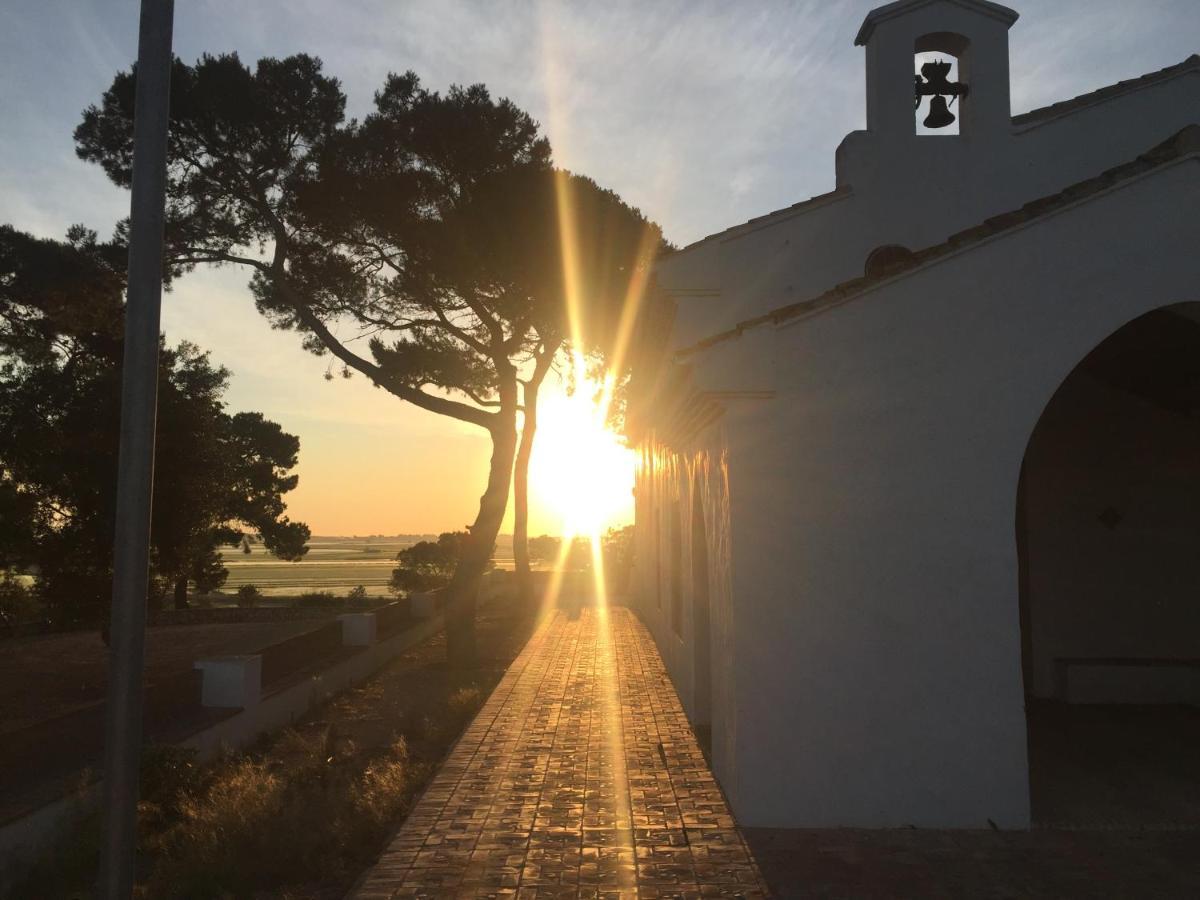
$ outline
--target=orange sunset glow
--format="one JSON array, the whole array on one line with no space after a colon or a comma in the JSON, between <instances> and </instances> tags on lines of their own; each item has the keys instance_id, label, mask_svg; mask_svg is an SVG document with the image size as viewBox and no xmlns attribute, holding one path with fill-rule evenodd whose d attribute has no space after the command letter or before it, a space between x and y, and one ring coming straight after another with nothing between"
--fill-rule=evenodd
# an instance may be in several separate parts
<instances>
[{"instance_id":1,"label":"orange sunset glow","mask_svg":"<svg viewBox=\"0 0 1200 900\"><path fill-rule=\"evenodd\" d=\"M541 422L531 464L531 531L537 533L593 535L611 526L624 524L631 520L634 454L604 423L603 413L589 392L590 385L582 385L571 395L558 393L541 401Z\"/></svg>"}]
</instances>

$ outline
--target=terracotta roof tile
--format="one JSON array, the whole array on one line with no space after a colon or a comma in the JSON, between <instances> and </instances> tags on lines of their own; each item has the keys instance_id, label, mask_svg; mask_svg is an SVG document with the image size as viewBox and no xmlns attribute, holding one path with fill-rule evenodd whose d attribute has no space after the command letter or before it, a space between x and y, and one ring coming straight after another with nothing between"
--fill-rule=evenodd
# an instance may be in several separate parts
<instances>
[{"instance_id":1,"label":"terracotta roof tile","mask_svg":"<svg viewBox=\"0 0 1200 900\"><path fill-rule=\"evenodd\" d=\"M1181 62L1138 77L1121 81L1084 94L1012 117L1013 126L1031 124L1080 109L1125 93L1131 90L1147 86L1176 76L1190 70L1200 71L1200 54L1193 54Z\"/></svg>"},{"instance_id":2,"label":"terracotta roof tile","mask_svg":"<svg viewBox=\"0 0 1200 900\"><path fill-rule=\"evenodd\" d=\"M668 256L688 251L716 238L729 237L735 234L752 230L768 220L786 217L820 205L827 201L839 199L850 194L850 188L843 186L830 191L764 214L705 236L666 254Z\"/></svg>"}]
</instances>

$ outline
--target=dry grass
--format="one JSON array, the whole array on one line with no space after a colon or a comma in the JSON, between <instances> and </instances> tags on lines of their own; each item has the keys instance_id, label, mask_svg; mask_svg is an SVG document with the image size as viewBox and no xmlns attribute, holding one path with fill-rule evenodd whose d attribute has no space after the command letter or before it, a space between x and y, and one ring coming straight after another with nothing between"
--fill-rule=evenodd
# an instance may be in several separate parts
<instances>
[{"instance_id":1,"label":"dry grass","mask_svg":"<svg viewBox=\"0 0 1200 900\"><path fill-rule=\"evenodd\" d=\"M456 690L448 699L448 707L452 713L461 713L465 711L473 712L481 703L481 692L477 686L473 685Z\"/></svg>"},{"instance_id":2,"label":"dry grass","mask_svg":"<svg viewBox=\"0 0 1200 900\"><path fill-rule=\"evenodd\" d=\"M318 881L344 873L360 860L364 848L377 848L404 812L421 780L422 768L411 765L405 738L399 737L384 752L363 755L350 742L340 742L328 727L322 732L285 731L265 755L230 758L217 768L203 788L178 799L178 816L166 829L147 837L145 849L158 861L143 890L146 897L201 898L250 895L282 885Z\"/></svg>"},{"instance_id":3,"label":"dry grass","mask_svg":"<svg viewBox=\"0 0 1200 900\"><path fill-rule=\"evenodd\" d=\"M523 613L508 610L481 617L481 643L489 657L466 687L445 668L444 637L438 636L410 651L369 681L336 697L303 722L275 734L248 751L230 755L210 765L196 765L187 751L158 747L145 755L139 811L141 869L137 896L148 898L273 898L279 900L339 898L378 855L442 759L527 637L533 620ZM98 823L93 820L67 839L12 896L60 898L88 896L95 869ZM74 861L63 868L64 852Z\"/></svg>"},{"instance_id":4,"label":"dry grass","mask_svg":"<svg viewBox=\"0 0 1200 900\"><path fill-rule=\"evenodd\" d=\"M392 821L403 807L401 799L405 797L410 787L411 771L406 739L402 736L394 742L389 759L379 760L367 767L352 794L352 804L366 822L384 825Z\"/></svg>"}]
</instances>

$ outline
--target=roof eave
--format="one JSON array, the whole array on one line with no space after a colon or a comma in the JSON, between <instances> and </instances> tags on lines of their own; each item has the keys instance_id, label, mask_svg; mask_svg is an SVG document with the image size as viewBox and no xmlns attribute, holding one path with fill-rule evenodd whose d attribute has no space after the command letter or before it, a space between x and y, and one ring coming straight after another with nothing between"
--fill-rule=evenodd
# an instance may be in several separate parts
<instances>
[{"instance_id":1,"label":"roof eave","mask_svg":"<svg viewBox=\"0 0 1200 900\"><path fill-rule=\"evenodd\" d=\"M870 38L875 26L881 22L938 0L895 0L897 1L877 8L868 13L854 40L855 46L864 46ZM1014 10L988 0L945 0L955 4L997 19L1010 28L1020 15Z\"/></svg>"},{"instance_id":2,"label":"roof eave","mask_svg":"<svg viewBox=\"0 0 1200 900\"><path fill-rule=\"evenodd\" d=\"M905 277L952 254L968 250L986 241L1009 233L1017 227L1032 223L1139 179L1169 165L1175 165L1187 159L1200 159L1200 123L1186 127L1156 147L1128 162L1070 186L1063 190L1029 202L1018 208L989 218L977 225L954 234L943 242L916 252L904 262L877 276L862 276L835 286L811 299L788 304L738 323L730 328L676 351L672 355L677 362L769 323L778 325L836 305L859 296L897 278Z\"/></svg>"}]
</instances>

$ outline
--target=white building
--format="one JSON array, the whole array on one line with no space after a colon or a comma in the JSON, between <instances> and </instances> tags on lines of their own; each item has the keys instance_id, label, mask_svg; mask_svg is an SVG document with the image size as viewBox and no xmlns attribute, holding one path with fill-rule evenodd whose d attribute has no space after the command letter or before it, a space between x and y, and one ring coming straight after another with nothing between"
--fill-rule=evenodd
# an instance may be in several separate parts
<instances>
[{"instance_id":1,"label":"white building","mask_svg":"<svg viewBox=\"0 0 1200 900\"><path fill-rule=\"evenodd\" d=\"M985 0L901 0L870 12L857 36L867 62L867 130L848 134L837 151L835 190L705 238L664 258L657 268L657 317L644 329L631 389L630 427L640 451L637 487L638 605L698 731L710 731L713 767L741 822L750 826L866 826L1027 827L1031 821L1026 708L1041 703L1200 701L1200 108L1200 57L1013 118L1009 101L1008 32L1018 13ZM948 105L961 126L955 135L917 133L931 99L914 115L914 58L928 51L953 62L970 93Z\"/></svg>"}]
</instances>

